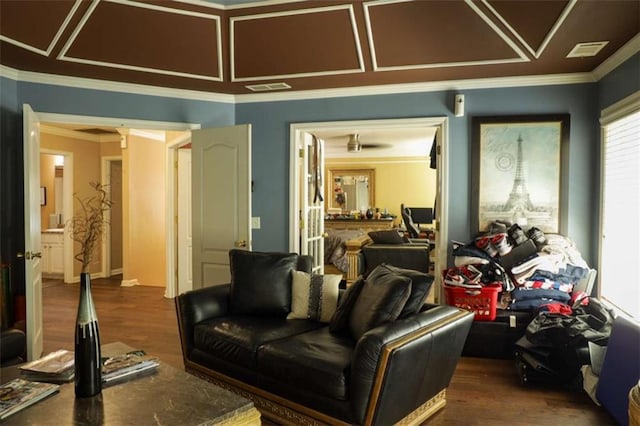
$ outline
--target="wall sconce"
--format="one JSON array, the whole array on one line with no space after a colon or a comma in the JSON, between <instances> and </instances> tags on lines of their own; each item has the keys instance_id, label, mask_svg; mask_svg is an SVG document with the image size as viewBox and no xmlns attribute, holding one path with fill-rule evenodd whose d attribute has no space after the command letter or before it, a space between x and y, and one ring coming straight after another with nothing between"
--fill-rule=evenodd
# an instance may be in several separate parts
<instances>
[{"instance_id":1,"label":"wall sconce","mask_svg":"<svg viewBox=\"0 0 640 426\"><path fill-rule=\"evenodd\" d=\"M461 94L457 94L459 95L455 95L454 106L454 114L456 117L460 117L464 116L464 100L465 96Z\"/></svg>"}]
</instances>

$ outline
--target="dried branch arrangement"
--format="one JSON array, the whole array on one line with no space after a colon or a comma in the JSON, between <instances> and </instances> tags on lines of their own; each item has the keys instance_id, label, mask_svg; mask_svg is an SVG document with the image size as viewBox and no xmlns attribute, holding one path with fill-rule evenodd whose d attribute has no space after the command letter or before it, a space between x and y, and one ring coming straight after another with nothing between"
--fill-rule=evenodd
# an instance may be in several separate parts
<instances>
[{"instance_id":1,"label":"dried branch arrangement","mask_svg":"<svg viewBox=\"0 0 640 426\"><path fill-rule=\"evenodd\" d=\"M74 258L82 264L81 274L88 272L88 268L94 257L96 246L100 241L104 228L107 223L105 216L105 212L111 208L113 203L109 198L107 191L105 190L106 186L92 181L89 185L95 190L95 194L85 198L81 198L74 194L74 196L81 206L76 213L69 221L69 228L71 232L73 240L79 243L81 247L79 252L74 255Z\"/></svg>"}]
</instances>

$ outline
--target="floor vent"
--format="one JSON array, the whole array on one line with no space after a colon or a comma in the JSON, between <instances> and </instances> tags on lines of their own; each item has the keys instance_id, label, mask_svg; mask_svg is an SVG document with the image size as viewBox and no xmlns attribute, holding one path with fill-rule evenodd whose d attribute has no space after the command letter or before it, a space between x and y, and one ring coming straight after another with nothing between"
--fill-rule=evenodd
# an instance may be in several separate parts
<instances>
[{"instance_id":1,"label":"floor vent","mask_svg":"<svg viewBox=\"0 0 640 426\"><path fill-rule=\"evenodd\" d=\"M603 41L601 42L597 42L579 43L571 50L567 56L567 58L578 57L587 57L594 56L599 53L601 49L608 44L608 41Z\"/></svg>"},{"instance_id":2,"label":"floor vent","mask_svg":"<svg viewBox=\"0 0 640 426\"><path fill-rule=\"evenodd\" d=\"M280 83L258 84L254 85L250 85L244 86L248 89L255 92L260 92L277 90L290 89L291 86L283 82L278 82Z\"/></svg>"}]
</instances>

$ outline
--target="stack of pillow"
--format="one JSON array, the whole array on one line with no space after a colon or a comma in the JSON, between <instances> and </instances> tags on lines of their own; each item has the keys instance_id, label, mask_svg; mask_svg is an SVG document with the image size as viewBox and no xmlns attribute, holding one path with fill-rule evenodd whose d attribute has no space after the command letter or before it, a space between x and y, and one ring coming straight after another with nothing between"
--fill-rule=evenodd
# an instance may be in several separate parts
<instances>
[{"instance_id":1,"label":"stack of pillow","mask_svg":"<svg viewBox=\"0 0 640 426\"><path fill-rule=\"evenodd\" d=\"M349 333L356 341L367 331L383 324L415 314L421 309L433 282L433 276L417 271L397 267L387 264L378 265L367 277L358 279L340 295L339 285L342 279L341 275L318 275L300 271L298 265L302 257L294 253L271 253L251 252L235 249L230 251L231 287L229 300L231 312L238 314L283 317L290 319L307 319L329 324L331 333Z\"/></svg>"},{"instance_id":2,"label":"stack of pillow","mask_svg":"<svg viewBox=\"0 0 640 426\"><path fill-rule=\"evenodd\" d=\"M361 278L348 287L338 302L341 275L315 275L293 270L291 312L287 315L287 319L309 319L329 324L331 333L349 333L356 340L369 330L389 322L415 314L421 309L433 282L433 276L416 271L399 268L385 263L375 268L365 279Z\"/></svg>"}]
</instances>

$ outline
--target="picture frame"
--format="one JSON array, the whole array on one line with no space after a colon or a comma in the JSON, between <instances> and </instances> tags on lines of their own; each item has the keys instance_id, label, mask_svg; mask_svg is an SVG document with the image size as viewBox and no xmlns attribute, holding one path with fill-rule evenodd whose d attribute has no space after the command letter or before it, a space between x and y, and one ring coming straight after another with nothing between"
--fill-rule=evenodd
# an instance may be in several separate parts
<instances>
[{"instance_id":1,"label":"picture frame","mask_svg":"<svg viewBox=\"0 0 640 426\"><path fill-rule=\"evenodd\" d=\"M566 233L567 215L568 156L570 121L570 114L472 117L472 138L471 231L476 234L485 232L492 221L498 220L518 224L524 231L534 226L546 233Z\"/></svg>"},{"instance_id":2,"label":"picture frame","mask_svg":"<svg viewBox=\"0 0 640 426\"><path fill-rule=\"evenodd\" d=\"M46 187L42 186L40 188L40 204L41 206L45 206L47 204Z\"/></svg>"}]
</instances>

